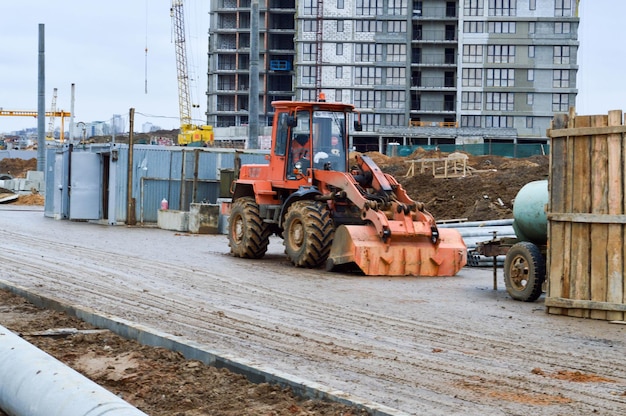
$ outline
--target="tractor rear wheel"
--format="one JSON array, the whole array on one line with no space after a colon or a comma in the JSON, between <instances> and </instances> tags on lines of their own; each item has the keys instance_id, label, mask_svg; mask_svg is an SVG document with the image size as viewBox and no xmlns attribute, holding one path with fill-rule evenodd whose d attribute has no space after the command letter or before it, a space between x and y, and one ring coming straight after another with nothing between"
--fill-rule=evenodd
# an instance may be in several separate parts
<instances>
[{"instance_id":1,"label":"tractor rear wheel","mask_svg":"<svg viewBox=\"0 0 626 416\"><path fill-rule=\"evenodd\" d=\"M512 246L507 253L504 265L504 278L507 291L513 299L528 302L533 302L539 298L542 293L542 286L545 279L545 260L540 250L535 244L528 242L521 242Z\"/></svg>"},{"instance_id":2,"label":"tractor rear wheel","mask_svg":"<svg viewBox=\"0 0 626 416\"><path fill-rule=\"evenodd\" d=\"M285 252L293 264L298 267L316 268L326 263L330 250L334 229L330 213L326 204L322 202L309 200L296 201L289 208L284 221L283 233Z\"/></svg>"},{"instance_id":3,"label":"tractor rear wheel","mask_svg":"<svg viewBox=\"0 0 626 416\"><path fill-rule=\"evenodd\" d=\"M237 257L257 259L263 257L267 250L269 243L269 238L271 231L268 224L264 223L261 217L259 207L253 197L242 197L233 202L229 219L229 245L231 250L231 254Z\"/></svg>"}]
</instances>

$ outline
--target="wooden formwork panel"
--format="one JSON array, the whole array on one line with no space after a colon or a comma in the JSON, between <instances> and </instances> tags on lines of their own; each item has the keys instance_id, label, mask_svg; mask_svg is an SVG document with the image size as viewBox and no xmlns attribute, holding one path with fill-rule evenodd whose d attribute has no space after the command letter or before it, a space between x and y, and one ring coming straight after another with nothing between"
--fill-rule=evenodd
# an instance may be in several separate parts
<instances>
[{"instance_id":1,"label":"wooden formwork panel","mask_svg":"<svg viewBox=\"0 0 626 416\"><path fill-rule=\"evenodd\" d=\"M626 178L624 170L626 156L625 127L622 120L622 111L616 110L605 115L589 116L575 116L572 110L569 115L556 115L548 135L551 139L548 216L548 250L547 254L548 288L546 302L548 313L607 320L624 320L626 311L625 259L626 255Z\"/></svg>"}]
</instances>

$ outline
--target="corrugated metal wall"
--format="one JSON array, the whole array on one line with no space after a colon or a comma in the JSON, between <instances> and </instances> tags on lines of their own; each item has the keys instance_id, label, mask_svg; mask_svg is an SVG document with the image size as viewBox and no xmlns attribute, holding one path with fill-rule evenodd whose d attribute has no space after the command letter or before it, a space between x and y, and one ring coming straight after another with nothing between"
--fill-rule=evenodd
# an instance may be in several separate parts
<instances>
[{"instance_id":1,"label":"corrugated metal wall","mask_svg":"<svg viewBox=\"0 0 626 416\"><path fill-rule=\"evenodd\" d=\"M132 196L135 202L135 217L138 223L157 223L157 215L162 199L168 199L169 209L188 211L191 202L202 202L215 203L220 194L220 176L231 178L234 167L235 149L215 149L146 145L134 145L133 150L132 185ZM108 161L109 171L108 178L103 178L107 171L103 167L101 182L103 187L108 186L109 207L103 207L103 212L108 212L109 223L126 222L129 149L127 144L108 144L110 145L75 146L72 152L91 152L101 154L104 162ZM46 190L50 191L61 182L67 182L68 178L57 178L55 183L54 163L63 163L52 155L62 153L49 148L47 164ZM259 163L267 163L265 156L268 151L238 151L242 164ZM52 216L53 206L46 207ZM72 175L80 173L72 171ZM68 157L66 152L63 157Z\"/></svg>"}]
</instances>

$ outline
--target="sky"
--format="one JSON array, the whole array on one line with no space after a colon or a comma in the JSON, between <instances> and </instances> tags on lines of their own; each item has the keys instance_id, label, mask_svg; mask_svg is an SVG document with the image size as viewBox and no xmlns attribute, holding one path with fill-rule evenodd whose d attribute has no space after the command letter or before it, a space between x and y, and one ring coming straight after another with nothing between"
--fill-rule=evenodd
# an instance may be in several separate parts
<instances>
[{"instance_id":1,"label":"sky","mask_svg":"<svg viewBox=\"0 0 626 416\"><path fill-rule=\"evenodd\" d=\"M39 23L45 24L45 110L51 107L53 89L58 88L57 110L71 111L71 83L75 84L75 122L108 121L116 114L123 115L127 125L130 107L135 108L135 125L140 127L146 121L167 129L179 128L179 115L175 53L170 12L171 0L60 0L56 1L32 0L0 0L0 109L37 111L38 99L38 71ZM622 32L626 13L626 0L582 0L580 8L578 93L576 111L580 115L605 114L610 110L626 108L626 77L623 72L626 59L626 32ZM206 107L207 36L209 24L209 0L188 0L184 1L187 51L192 103L201 106L191 115L197 123L204 123ZM0 117L0 133L37 126L36 118Z\"/></svg>"},{"instance_id":2,"label":"sky","mask_svg":"<svg viewBox=\"0 0 626 416\"><path fill-rule=\"evenodd\" d=\"M61 0L55 1L33 0L0 0L0 109L37 111L38 94L39 23L45 24L45 106L48 111L52 103L53 89L58 88L56 110L71 111L71 84L75 83L75 122L108 121L116 114L123 115L127 126L130 107L135 108L135 127L149 122L171 130L180 126L175 47L170 12L171 0ZM188 66L192 103L200 105L200 109L191 113L196 122L205 125L206 97L207 50L209 19L209 0L188 0L184 2ZM36 118L16 117L0 117L0 133L37 125ZM69 129L69 119L65 119L65 128ZM60 126L60 119L56 118L56 126Z\"/></svg>"}]
</instances>

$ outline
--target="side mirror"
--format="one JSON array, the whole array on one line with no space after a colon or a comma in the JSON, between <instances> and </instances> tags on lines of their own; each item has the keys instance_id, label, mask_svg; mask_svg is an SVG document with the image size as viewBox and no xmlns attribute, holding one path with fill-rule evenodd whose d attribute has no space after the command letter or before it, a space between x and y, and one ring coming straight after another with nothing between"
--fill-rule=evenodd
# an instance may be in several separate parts
<instances>
[{"instance_id":1,"label":"side mirror","mask_svg":"<svg viewBox=\"0 0 626 416\"><path fill-rule=\"evenodd\" d=\"M362 131L362 124L360 120L355 120L354 123L354 130L359 132Z\"/></svg>"}]
</instances>

